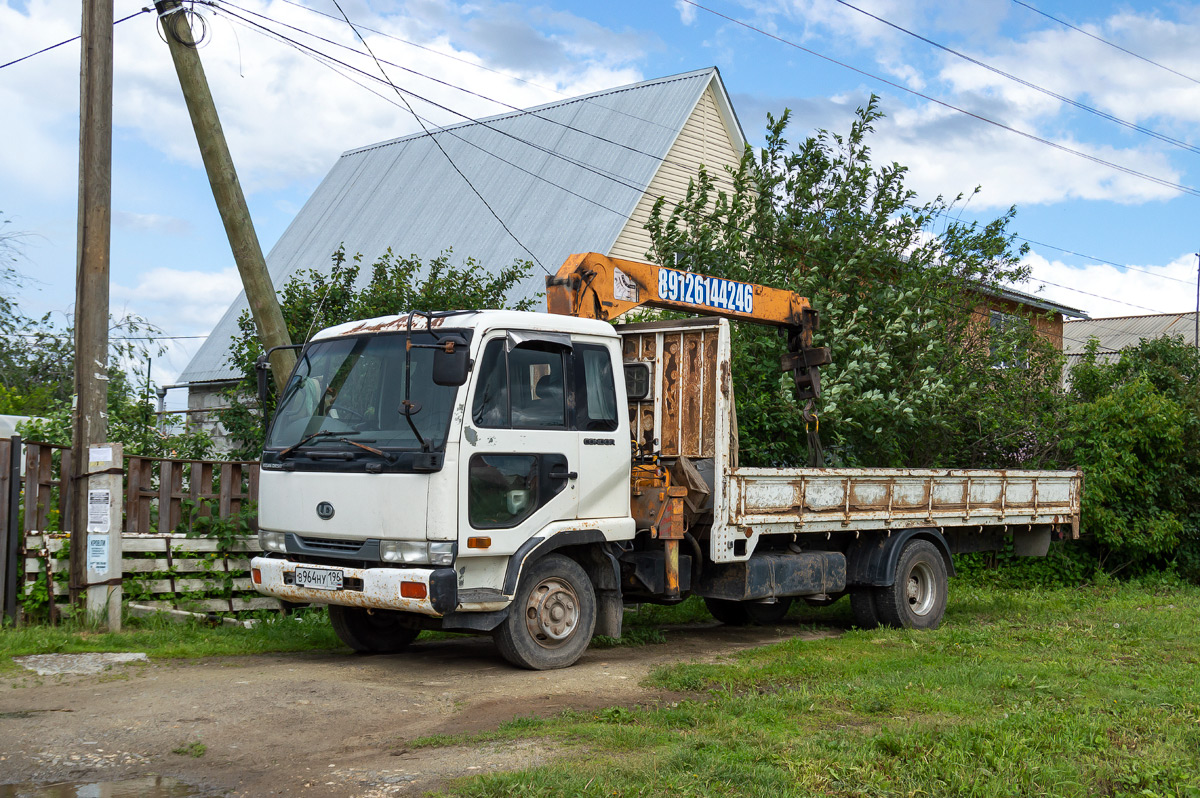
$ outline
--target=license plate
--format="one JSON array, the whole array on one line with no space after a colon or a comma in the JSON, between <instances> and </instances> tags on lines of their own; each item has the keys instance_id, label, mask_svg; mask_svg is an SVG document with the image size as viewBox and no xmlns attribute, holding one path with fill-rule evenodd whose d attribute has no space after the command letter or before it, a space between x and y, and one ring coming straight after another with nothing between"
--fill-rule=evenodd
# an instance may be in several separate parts
<instances>
[{"instance_id":1,"label":"license plate","mask_svg":"<svg viewBox=\"0 0 1200 798\"><path fill-rule=\"evenodd\" d=\"M343 589L343 580L344 574L341 570L305 567L299 567L295 568L294 586L330 591Z\"/></svg>"}]
</instances>

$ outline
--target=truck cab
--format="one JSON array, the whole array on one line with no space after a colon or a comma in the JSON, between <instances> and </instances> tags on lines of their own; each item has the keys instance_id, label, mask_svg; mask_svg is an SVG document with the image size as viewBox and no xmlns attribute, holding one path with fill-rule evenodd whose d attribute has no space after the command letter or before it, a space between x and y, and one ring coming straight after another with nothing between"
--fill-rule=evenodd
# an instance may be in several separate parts
<instances>
[{"instance_id":1,"label":"truck cab","mask_svg":"<svg viewBox=\"0 0 1200 798\"><path fill-rule=\"evenodd\" d=\"M347 643L362 651L395 650L424 628L491 631L505 619L525 562L542 543L561 548L633 539L636 527L630 512L630 435L620 337L608 322L526 312L484 311L399 315L346 324L318 333L300 354L297 367L281 394L262 458L260 533L266 555L253 561L257 589L288 601L330 604L334 625ZM595 599L560 577L548 581L522 615L522 627L553 656L568 642L592 636ZM461 384L438 384L439 357L445 361L447 341L468 359ZM591 555L570 561L594 574L586 580L615 590L612 563Z\"/></svg>"}]
</instances>

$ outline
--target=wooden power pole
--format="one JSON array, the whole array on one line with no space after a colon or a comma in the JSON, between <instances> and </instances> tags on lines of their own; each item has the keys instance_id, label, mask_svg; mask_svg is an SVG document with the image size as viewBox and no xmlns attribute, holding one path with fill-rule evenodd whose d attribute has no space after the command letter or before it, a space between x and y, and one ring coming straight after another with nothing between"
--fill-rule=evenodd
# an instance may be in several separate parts
<instances>
[{"instance_id":1,"label":"wooden power pole","mask_svg":"<svg viewBox=\"0 0 1200 798\"><path fill-rule=\"evenodd\" d=\"M185 11L177 0L159 0L155 5L178 76L210 183L244 287L248 302L264 349L291 343L275 292L224 135ZM293 350L279 350L271 356L271 367L277 386L283 386L296 361Z\"/></svg>"},{"instance_id":2,"label":"wooden power pole","mask_svg":"<svg viewBox=\"0 0 1200 798\"><path fill-rule=\"evenodd\" d=\"M88 503L86 493L89 446L104 441L107 435L109 276L110 245L113 41L113 0L83 0L81 40L80 149L76 294L74 324L75 345L74 378L76 401L72 416L72 476L73 508L71 532L69 593L72 603L79 602L86 586L85 558Z\"/></svg>"}]
</instances>

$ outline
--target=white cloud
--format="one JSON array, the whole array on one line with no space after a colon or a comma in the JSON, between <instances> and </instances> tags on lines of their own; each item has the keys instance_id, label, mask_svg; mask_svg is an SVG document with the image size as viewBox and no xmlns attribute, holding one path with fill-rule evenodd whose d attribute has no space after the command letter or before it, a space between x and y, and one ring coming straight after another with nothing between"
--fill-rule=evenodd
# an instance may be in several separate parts
<instances>
[{"instance_id":1,"label":"white cloud","mask_svg":"<svg viewBox=\"0 0 1200 798\"><path fill-rule=\"evenodd\" d=\"M682 0L675 0L674 6L680 16L681 23L686 26L690 26L695 23L697 12L696 7Z\"/></svg>"},{"instance_id":2,"label":"white cloud","mask_svg":"<svg viewBox=\"0 0 1200 798\"><path fill-rule=\"evenodd\" d=\"M248 192L278 188L323 175L344 150L418 131L418 125L369 57L338 46L362 49L348 25L277 0L246 0L241 6L330 40L320 41L288 28L282 33L362 70L348 74L365 89L284 43L270 39L230 17L205 10L207 37L199 52L242 183ZM460 113L450 113L410 96L415 111L441 125L492 114L642 79L636 63L651 41L638 34L609 30L578 16L486 1L467 6L415 4L388 16L361 9L354 22L412 42L408 44L362 30L376 56L412 70L386 66L389 77L400 87ZM21 119L21 125L10 125L0 157L0 183L72 197L77 159L78 43L14 66L0 87L0 103L7 119ZM167 47L160 39L150 13L117 25L114 40L114 123L118 136L130 135L178 161L199 168L199 154ZM25 52L29 43L78 35L78 10L49 0L32 0L25 12L0 4L0 52ZM452 86L461 86L498 103L463 93ZM437 84L413 72L435 75L447 85ZM465 48L462 41L479 46L478 53ZM495 27L504 22L504 37Z\"/></svg>"},{"instance_id":3,"label":"white cloud","mask_svg":"<svg viewBox=\"0 0 1200 798\"><path fill-rule=\"evenodd\" d=\"M115 228L121 228L137 232L158 233L174 236L185 236L190 234L193 229L191 223L187 220L172 216L156 214L146 214L115 210L112 213L112 223Z\"/></svg>"},{"instance_id":4,"label":"white cloud","mask_svg":"<svg viewBox=\"0 0 1200 798\"><path fill-rule=\"evenodd\" d=\"M135 286L112 285L110 293L114 310L123 305L125 309L140 314L170 334L205 334L212 329L242 288L241 280L236 268L231 267L217 272L188 271L159 267L144 272Z\"/></svg>"},{"instance_id":5,"label":"white cloud","mask_svg":"<svg viewBox=\"0 0 1200 798\"><path fill-rule=\"evenodd\" d=\"M1145 315L1151 313L1177 313L1195 311L1196 254L1187 253L1166 264L1136 265L1137 269L1150 272L1127 270L1104 264L1092 264L1081 267L1072 266L1031 251L1022 262L1032 268L1033 279L1019 289L1086 312L1093 318Z\"/></svg>"}]
</instances>

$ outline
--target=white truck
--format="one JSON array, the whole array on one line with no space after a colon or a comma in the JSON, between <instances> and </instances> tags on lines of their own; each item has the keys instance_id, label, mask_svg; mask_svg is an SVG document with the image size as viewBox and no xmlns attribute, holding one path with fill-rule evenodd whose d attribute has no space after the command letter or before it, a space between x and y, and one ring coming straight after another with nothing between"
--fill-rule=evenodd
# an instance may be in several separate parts
<instances>
[{"instance_id":1,"label":"white truck","mask_svg":"<svg viewBox=\"0 0 1200 798\"><path fill-rule=\"evenodd\" d=\"M549 314L505 311L408 313L345 324L322 331L300 349L296 370L282 391L262 456L259 519L262 554L251 562L256 589L289 602L326 604L338 637L360 652L399 652L424 628L492 634L502 655L515 665L539 670L569 666L582 655L594 633L619 637L626 603L673 603L699 594L717 619L727 624L775 623L796 599L824 605L848 593L858 624L934 628L943 617L955 553L1000 549L1010 537L1018 555L1045 555L1051 539L1078 538L1082 475L1074 471L739 468L728 317L779 326L789 340L783 367L793 372L801 398L819 394L818 368L829 354L810 345L816 318L806 300L789 292L591 254L573 256L548 283ZM607 319L640 306L693 310L707 317L613 326Z\"/></svg>"}]
</instances>

